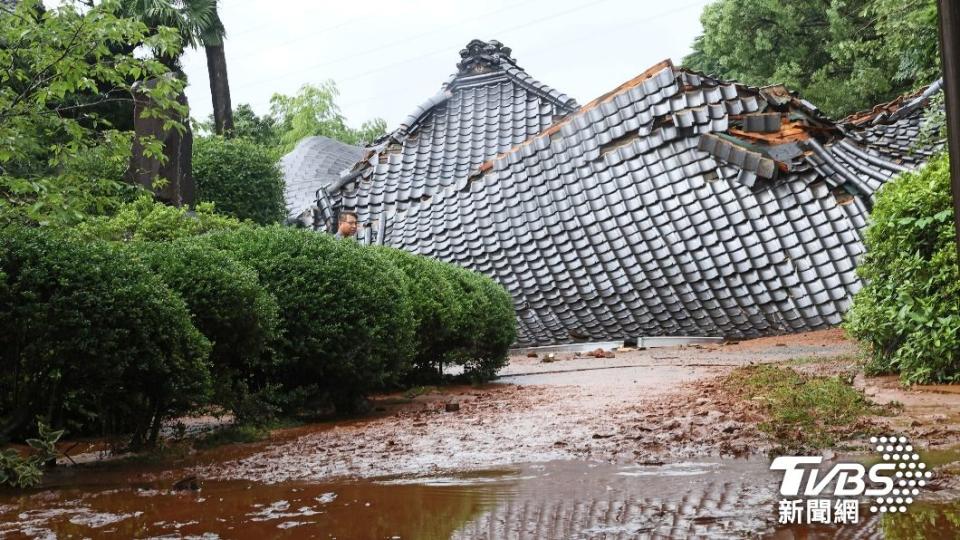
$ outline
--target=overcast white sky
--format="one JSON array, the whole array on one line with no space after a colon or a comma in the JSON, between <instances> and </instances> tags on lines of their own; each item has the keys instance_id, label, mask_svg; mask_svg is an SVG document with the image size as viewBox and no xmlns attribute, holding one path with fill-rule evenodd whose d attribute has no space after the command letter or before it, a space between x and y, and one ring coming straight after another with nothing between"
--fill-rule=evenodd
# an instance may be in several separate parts
<instances>
[{"instance_id":1,"label":"overcast white sky","mask_svg":"<svg viewBox=\"0 0 960 540\"><path fill-rule=\"evenodd\" d=\"M268 112L272 93L294 94L301 85L333 79L340 89L339 104L349 125L356 127L369 118L383 117L390 131L418 105L438 91L442 82L456 70L460 50L472 39L497 39L513 50L513 57L531 76L584 103L608 91L666 57L679 62L700 30L699 13L710 0L411 0L376 1L258 0L223 0L219 10L227 31L225 46L233 105L248 103L260 114ZM212 112L205 56L203 50L187 51L182 62L190 81L187 91L194 118L205 119Z\"/></svg>"}]
</instances>

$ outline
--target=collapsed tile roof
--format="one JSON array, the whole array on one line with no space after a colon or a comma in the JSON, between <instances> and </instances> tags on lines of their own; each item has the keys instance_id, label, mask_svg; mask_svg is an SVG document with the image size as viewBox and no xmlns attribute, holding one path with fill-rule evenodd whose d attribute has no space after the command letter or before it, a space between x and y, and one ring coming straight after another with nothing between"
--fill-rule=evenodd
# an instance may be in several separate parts
<instances>
[{"instance_id":1,"label":"collapsed tile roof","mask_svg":"<svg viewBox=\"0 0 960 540\"><path fill-rule=\"evenodd\" d=\"M356 208L363 219L379 222L380 242L468 267L493 277L514 295L520 345L544 345L580 339L604 340L659 335L702 335L745 337L810 330L838 323L860 285L853 266L864 250L861 235L875 190L892 176L923 161L940 141L914 151L911 142L929 93L864 121L831 122L813 106L780 86L757 88L723 81L679 68L665 61L573 112L573 101L521 75L503 45L473 41L462 54L470 69L455 76L443 92L376 146L335 186L334 197L342 206Z\"/></svg>"},{"instance_id":2,"label":"collapsed tile roof","mask_svg":"<svg viewBox=\"0 0 960 540\"><path fill-rule=\"evenodd\" d=\"M312 210L315 206L318 196L318 191L338 181L340 172L350 167L361 157L364 149L322 136L315 136L302 139L294 149L279 161L285 184L284 193L289 221L313 221Z\"/></svg>"},{"instance_id":3,"label":"collapsed tile roof","mask_svg":"<svg viewBox=\"0 0 960 540\"><path fill-rule=\"evenodd\" d=\"M383 137L368 149L362 159L345 179L352 181L334 192L337 204L357 210L361 221L370 223L382 212L401 211L466 180L469 174L490 157L506 150L540 132L560 117L576 110L578 106L573 99L534 79L519 67L511 56L511 50L497 41L472 40L460 53L462 59L457 65L458 71L443 86L440 91L412 112L395 131Z\"/></svg>"}]
</instances>

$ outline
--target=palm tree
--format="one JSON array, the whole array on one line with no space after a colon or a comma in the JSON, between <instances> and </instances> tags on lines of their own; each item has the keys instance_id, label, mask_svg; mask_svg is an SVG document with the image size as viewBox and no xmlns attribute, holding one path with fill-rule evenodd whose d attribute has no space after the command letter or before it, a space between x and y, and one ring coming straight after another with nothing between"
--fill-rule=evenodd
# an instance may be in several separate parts
<instances>
[{"instance_id":1,"label":"palm tree","mask_svg":"<svg viewBox=\"0 0 960 540\"><path fill-rule=\"evenodd\" d=\"M203 45L206 53L216 133L229 136L233 130L232 110L223 41L225 37L225 30L217 11L218 0L122 0L121 5L124 13L142 19L149 27L167 26L178 30L185 47L196 48ZM160 59L174 71L180 70L178 57Z\"/></svg>"}]
</instances>

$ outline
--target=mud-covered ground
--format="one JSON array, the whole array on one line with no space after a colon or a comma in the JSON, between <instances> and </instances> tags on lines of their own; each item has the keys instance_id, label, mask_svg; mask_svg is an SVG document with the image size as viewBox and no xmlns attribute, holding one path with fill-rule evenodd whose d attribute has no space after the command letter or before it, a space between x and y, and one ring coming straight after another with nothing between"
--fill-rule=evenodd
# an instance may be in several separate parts
<instances>
[{"instance_id":1,"label":"mud-covered ground","mask_svg":"<svg viewBox=\"0 0 960 540\"><path fill-rule=\"evenodd\" d=\"M724 391L723 378L736 367L763 362L788 362L793 369L820 374L855 374L857 347L837 329L817 332L715 345L698 345L616 352L614 359L561 353L552 361L515 355L497 383L478 388L460 387L425 393L377 418L323 427L239 459L197 467L197 476L214 479L241 479L270 482L393 475L421 475L563 459L599 460L614 463L659 463L700 456L740 456L765 453L773 443L757 429L757 409ZM939 448L957 443L960 432L960 393L946 393L950 388L902 390L893 378L865 379L860 375L855 382L878 402L900 401L906 408L899 416L868 419L874 424L909 434L916 442ZM395 402L399 396L384 396L379 403ZM448 413L448 403L459 409ZM863 441L848 442L854 448Z\"/></svg>"},{"instance_id":2,"label":"mud-covered ground","mask_svg":"<svg viewBox=\"0 0 960 540\"><path fill-rule=\"evenodd\" d=\"M902 389L894 377L863 378L854 345L838 329L820 332L731 343L616 352L612 359L562 353L553 358L516 356L494 384L428 390L415 397L401 394L375 397L373 416L351 420L319 423L273 432L268 440L213 448L182 456L57 468L47 475L43 487L23 493L0 492L0 538L106 537L299 538L505 538L764 537L780 539L954 537L960 478L960 388L942 386ZM765 455L776 443L758 429L761 408L727 385L729 374L739 367L772 361L813 375L843 375L879 404L898 403L898 415L863 418L855 431L907 435L937 474L921 501L925 508L890 521L861 507L862 519L857 527L813 527L778 524L776 478ZM184 419L190 432L199 432L219 421L208 418ZM835 446L836 454L868 446L866 440L846 440ZM102 443L72 447L95 458Z\"/></svg>"}]
</instances>

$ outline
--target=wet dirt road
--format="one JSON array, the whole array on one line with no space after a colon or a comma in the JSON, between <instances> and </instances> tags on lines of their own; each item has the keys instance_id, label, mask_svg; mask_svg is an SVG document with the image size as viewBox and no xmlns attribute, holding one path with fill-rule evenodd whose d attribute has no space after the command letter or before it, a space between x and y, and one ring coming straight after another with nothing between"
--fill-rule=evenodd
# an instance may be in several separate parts
<instances>
[{"instance_id":1,"label":"wet dirt road","mask_svg":"<svg viewBox=\"0 0 960 540\"><path fill-rule=\"evenodd\" d=\"M559 354L556 362L544 363L542 359L516 355L501 373L500 383L479 388L463 387L425 394L392 414L375 419L332 426L240 459L197 468L198 475L206 478L241 479L269 482L472 470L512 464L571 459L583 459L633 463L669 461L707 455L741 455L765 451L770 445L757 431L748 413L732 407L716 394L717 377L748 363L783 361L794 358L848 358L857 351L837 330L749 341L736 344L662 348L617 353L615 358L574 358L572 354ZM447 403L457 403L458 412L446 412Z\"/></svg>"},{"instance_id":2,"label":"wet dirt road","mask_svg":"<svg viewBox=\"0 0 960 540\"><path fill-rule=\"evenodd\" d=\"M372 418L308 426L279 433L269 442L220 448L169 464L83 467L54 471L44 488L21 495L0 493L0 538L40 537L193 538L646 538L663 537L880 538L896 538L897 519L886 525L863 509L863 522L857 527L793 528L776 524L776 479L764 454L771 444L756 428L754 413L722 392L720 376L743 364L803 359L797 369L835 373L850 369L856 349L838 330L801 335L731 344L618 352L615 358L578 358L562 354L547 364L539 358L514 357L497 384L430 391L411 400L386 395L375 402L384 410ZM892 380L858 378L857 383L878 401L900 400L906 407L900 416L876 421L918 437L929 447L948 448L957 442L960 395L945 389L903 391ZM939 491L931 510L937 533L951 534L949 515L960 515L953 485ZM199 477L200 490L175 491L170 486L188 474ZM955 462L960 456L955 450L941 450L940 463ZM911 521L904 530L917 530ZM446 412L453 402L459 410Z\"/></svg>"}]
</instances>

